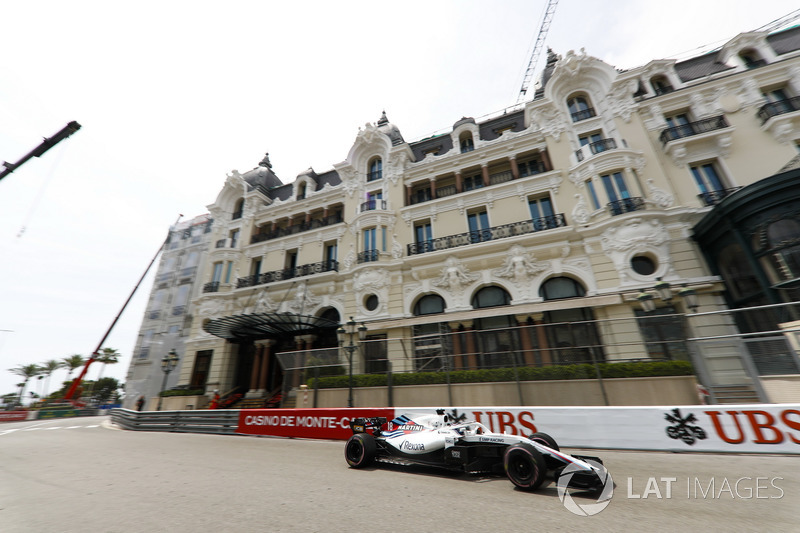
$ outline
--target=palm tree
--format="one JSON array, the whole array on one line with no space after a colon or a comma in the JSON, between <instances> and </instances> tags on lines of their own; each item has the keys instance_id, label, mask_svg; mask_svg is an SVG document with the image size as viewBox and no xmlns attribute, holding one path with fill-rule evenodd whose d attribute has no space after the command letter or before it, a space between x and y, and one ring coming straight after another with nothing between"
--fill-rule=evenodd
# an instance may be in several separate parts
<instances>
[{"instance_id":1,"label":"palm tree","mask_svg":"<svg viewBox=\"0 0 800 533\"><path fill-rule=\"evenodd\" d=\"M45 386L44 392L42 396L46 399L48 396L49 386L50 382L50 378L53 372L63 367L64 366L62 362L55 360L48 360L40 367L42 371L42 375L46 377L47 379Z\"/></svg>"},{"instance_id":2,"label":"palm tree","mask_svg":"<svg viewBox=\"0 0 800 533\"><path fill-rule=\"evenodd\" d=\"M68 369L67 381L69 381L74 370L79 367L83 365L85 361L82 355L78 354L73 354L73 355L66 357L62 360L62 367Z\"/></svg>"},{"instance_id":3,"label":"palm tree","mask_svg":"<svg viewBox=\"0 0 800 533\"><path fill-rule=\"evenodd\" d=\"M9 372L24 378L24 382L21 384L19 396L19 401L21 405L24 391L28 381L32 378L38 376L41 372L41 368L35 364L31 364L27 365L21 365L15 368L9 370Z\"/></svg>"},{"instance_id":4,"label":"palm tree","mask_svg":"<svg viewBox=\"0 0 800 533\"><path fill-rule=\"evenodd\" d=\"M118 360L121 355L116 349L105 347L98 354L95 358L96 361L103 364L98 377L98 382L101 378L106 364L114 364L118 363Z\"/></svg>"}]
</instances>

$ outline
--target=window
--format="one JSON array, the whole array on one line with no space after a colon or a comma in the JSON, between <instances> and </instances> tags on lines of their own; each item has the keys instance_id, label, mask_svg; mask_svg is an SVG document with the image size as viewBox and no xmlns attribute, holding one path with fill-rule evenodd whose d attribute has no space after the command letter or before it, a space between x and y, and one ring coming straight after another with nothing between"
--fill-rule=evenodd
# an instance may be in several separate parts
<instances>
[{"instance_id":1,"label":"window","mask_svg":"<svg viewBox=\"0 0 800 533\"><path fill-rule=\"evenodd\" d=\"M285 259L285 269L290 270L297 268L298 250L294 250L290 250L286 252Z\"/></svg>"},{"instance_id":2,"label":"window","mask_svg":"<svg viewBox=\"0 0 800 533\"><path fill-rule=\"evenodd\" d=\"M474 144L473 139L471 133L467 132L462 134L460 138L460 147L461 153L469 152L474 150Z\"/></svg>"},{"instance_id":3,"label":"window","mask_svg":"<svg viewBox=\"0 0 800 533\"><path fill-rule=\"evenodd\" d=\"M587 308L576 308L544 312L543 318L545 325L546 345L550 347L549 353L557 363L585 363L593 360L604 361L602 347L591 310ZM538 294L546 300L553 300L584 297L585 293L584 287L578 281L565 277L556 277L548 279L542 285Z\"/></svg>"},{"instance_id":4,"label":"window","mask_svg":"<svg viewBox=\"0 0 800 533\"><path fill-rule=\"evenodd\" d=\"M687 126L690 122L689 118L687 114L682 112L680 113L665 117L666 122L669 128Z\"/></svg>"},{"instance_id":5,"label":"window","mask_svg":"<svg viewBox=\"0 0 800 533\"><path fill-rule=\"evenodd\" d=\"M473 243L491 240L491 232L488 219L488 213L484 210L467 214L468 227L470 235L470 239Z\"/></svg>"},{"instance_id":6,"label":"window","mask_svg":"<svg viewBox=\"0 0 800 533\"><path fill-rule=\"evenodd\" d=\"M748 69L756 68L761 66L766 65L766 61L760 57L760 56L755 50L751 49L747 49L740 52L739 57Z\"/></svg>"},{"instance_id":7,"label":"window","mask_svg":"<svg viewBox=\"0 0 800 533\"><path fill-rule=\"evenodd\" d=\"M440 154L441 148L442 147L438 146L433 148L427 149L423 151L423 156L432 155L436 156Z\"/></svg>"},{"instance_id":8,"label":"window","mask_svg":"<svg viewBox=\"0 0 800 533\"><path fill-rule=\"evenodd\" d=\"M202 351L198 351L195 358L194 367L192 371L190 382L190 389L204 389L207 381L213 350L204 350Z\"/></svg>"},{"instance_id":9,"label":"window","mask_svg":"<svg viewBox=\"0 0 800 533\"><path fill-rule=\"evenodd\" d=\"M301 183L297 188L297 195L296 199L299 200L304 199L306 196L306 183Z\"/></svg>"},{"instance_id":10,"label":"window","mask_svg":"<svg viewBox=\"0 0 800 533\"><path fill-rule=\"evenodd\" d=\"M226 267L224 283L230 283L233 266L233 262L232 261L228 261Z\"/></svg>"},{"instance_id":11,"label":"window","mask_svg":"<svg viewBox=\"0 0 800 533\"><path fill-rule=\"evenodd\" d=\"M243 198L241 199L240 199L236 202L232 216L232 220L234 220L242 218L244 205L245 200Z\"/></svg>"},{"instance_id":12,"label":"window","mask_svg":"<svg viewBox=\"0 0 800 533\"><path fill-rule=\"evenodd\" d=\"M413 312L414 316L426 315L443 313L445 309L445 301L441 296L434 294L430 294L422 297L415 304Z\"/></svg>"},{"instance_id":13,"label":"window","mask_svg":"<svg viewBox=\"0 0 800 533\"><path fill-rule=\"evenodd\" d=\"M549 279L542 284L539 293L544 300L555 300L559 299L583 297L585 294L585 290L581 284L572 278L562 277L555 277Z\"/></svg>"},{"instance_id":14,"label":"window","mask_svg":"<svg viewBox=\"0 0 800 533\"><path fill-rule=\"evenodd\" d=\"M222 278L223 264L222 262L216 262L213 266L212 282L216 283L220 282Z\"/></svg>"},{"instance_id":15,"label":"window","mask_svg":"<svg viewBox=\"0 0 800 533\"><path fill-rule=\"evenodd\" d=\"M260 258L256 258L252 260L251 267L251 273L254 278L256 278L260 275L261 271L262 263L262 259Z\"/></svg>"},{"instance_id":16,"label":"window","mask_svg":"<svg viewBox=\"0 0 800 533\"><path fill-rule=\"evenodd\" d=\"M151 344L152 344L155 333L155 330L146 330L143 334L142 340L140 346L140 351L138 357L140 359L147 359L149 354Z\"/></svg>"},{"instance_id":17,"label":"window","mask_svg":"<svg viewBox=\"0 0 800 533\"><path fill-rule=\"evenodd\" d=\"M385 333L384 334L368 335L362 345L365 362L365 372L383 374L387 373L387 342Z\"/></svg>"},{"instance_id":18,"label":"window","mask_svg":"<svg viewBox=\"0 0 800 533\"><path fill-rule=\"evenodd\" d=\"M338 246L336 242L333 242L325 245L325 255L324 259L325 263L326 270L337 270L337 262Z\"/></svg>"},{"instance_id":19,"label":"window","mask_svg":"<svg viewBox=\"0 0 800 533\"><path fill-rule=\"evenodd\" d=\"M714 205L724 198L727 194L714 161L690 166L691 173L700 192L700 196L706 206Z\"/></svg>"},{"instance_id":20,"label":"window","mask_svg":"<svg viewBox=\"0 0 800 533\"><path fill-rule=\"evenodd\" d=\"M599 176L599 184L601 184L607 198L610 211L613 216L628 212L637 210L644 205L640 198L638 202L632 196L626 182L622 170L608 174ZM589 179L586 183L589 192L593 207L599 210L603 202L598 193L599 185L594 182L598 180Z\"/></svg>"},{"instance_id":21,"label":"window","mask_svg":"<svg viewBox=\"0 0 800 533\"><path fill-rule=\"evenodd\" d=\"M583 135L579 137L580 146L584 146L588 144L597 142L602 141L603 137L601 132L594 132L588 133Z\"/></svg>"},{"instance_id":22,"label":"window","mask_svg":"<svg viewBox=\"0 0 800 533\"><path fill-rule=\"evenodd\" d=\"M643 276L649 276L655 273L657 266L654 260L648 256L638 255L631 258L631 267L634 272Z\"/></svg>"},{"instance_id":23,"label":"window","mask_svg":"<svg viewBox=\"0 0 800 533\"><path fill-rule=\"evenodd\" d=\"M371 160L368 167L367 181L373 181L382 179L382 160L379 156Z\"/></svg>"},{"instance_id":24,"label":"window","mask_svg":"<svg viewBox=\"0 0 800 533\"><path fill-rule=\"evenodd\" d=\"M384 209L385 205L382 198L382 191L378 191L374 192L370 192L366 194L366 201L362 207L362 211L372 210L379 209Z\"/></svg>"},{"instance_id":25,"label":"window","mask_svg":"<svg viewBox=\"0 0 800 533\"><path fill-rule=\"evenodd\" d=\"M186 305L188 301L190 285L186 284L179 287L175 300L172 313L175 316L181 315L184 313Z\"/></svg>"},{"instance_id":26,"label":"window","mask_svg":"<svg viewBox=\"0 0 800 533\"><path fill-rule=\"evenodd\" d=\"M379 305L379 300L378 296L374 294L370 294L365 298L364 303L364 307L369 311L373 311L377 309Z\"/></svg>"},{"instance_id":27,"label":"window","mask_svg":"<svg viewBox=\"0 0 800 533\"><path fill-rule=\"evenodd\" d=\"M377 250L376 233L376 228L368 228L363 231L363 250L366 251Z\"/></svg>"},{"instance_id":28,"label":"window","mask_svg":"<svg viewBox=\"0 0 800 533\"><path fill-rule=\"evenodd\" d=\"M717 259L717 265L733 300L740 301L760 294L761 290L761 286L743 248L738 244L730 244L721 251Z\"/></svg>"},{"instance_id":29,"label":"window","mask_svg":"<svg viewBox=\"0 0 800 533\"><path fill-rule=\"evenodd\" d=\"M484 186L482 175L478 174L473 176L468 177L463 180L463 190L468 191L481 188Z\"/></svg>"},{"instance_id":30,"label":"window","mask_svg":"<svg viewBox=\"0 0 800 533\"><path fill-rule=\"evenodd\" d=\"M669 93L673 91L673 88L665 76L662 75L653 77L650 82L656 95L661 95Z\"/></svg>"},{"instance_id":31,"label":"window","mask_svg":"<svg viewBox=\"0 0 800 533\"><path fill-rule=\"evenodd\" d=\"M415 235L416 253L422 253L434 250L432 239L432 227L429 220L415 224L414 229Z\"/></svg>"},{"instance_id":32,"label":"window","mask_svg":"<svg viewBox=\"0 0 800 533\"><path fill-rule=\"evenodd\" d=\"M519 173L520 177L525 177L533 175L544 172L545 170L544 164L542 162L539 158L532 159L520 162L518 164Z\"/></svg>"},{"instance_id":33,"label":"window","mask_svg":"<svg viewBox=\"0 0 800 533\"><path fill-rule=\"evenodd\" d=\"M473 295L472 304L473 308L477 309L510 305L511 301L510 295L505 290L500 287L494 286L489 286L481 289Z\"/></svg>"},{"instance_id":34,"label":"window","mask_svg":"<svg viewBox=\"0 0 800 533\"><path fill-rule=\"evenodd\" d=\"M571 98L567 102L568 108L573 122L576 122L590 118L595 116L595 112L590 106L587 100L584 96L576 96Z\"/></svg>"},{"instance_id":35,"label":"window","mask_svg":"<svg viewBox=\"0 0 800 533\"><path fill-rule=\"evenodd\" d=\"M239 238L240 234L240 229L236 229L231 231L229 235L230 237L230 247L235 249L238 245Z\"/></svg>"},{"instance_id":36,"label":"window","mask_svg":"<svg viewBox=\"0 0 800 533\"><path fill-rule=\"evenodd\" d=\"M530 198L528 202L529 206L529 211L536 230L547 229L557 227L558 222L555 218L551 199L548 195L544 197L534 198Z\"/></svg>"},{"instance_id":37,"label":"window","mask_svg":"<svg viewBox=\"0 0 800 533\"><path fill-rule=\"evenodd\" d=\"M676 310L671 307L662 307L648 313L638 309L635 312L640 332L645 341L646 349L649 357L655 359L676 360L689 361L689 355L687 347L684 341L688 336L684 330L681 317L675 316Z\"/></svg>"}]
</instances>

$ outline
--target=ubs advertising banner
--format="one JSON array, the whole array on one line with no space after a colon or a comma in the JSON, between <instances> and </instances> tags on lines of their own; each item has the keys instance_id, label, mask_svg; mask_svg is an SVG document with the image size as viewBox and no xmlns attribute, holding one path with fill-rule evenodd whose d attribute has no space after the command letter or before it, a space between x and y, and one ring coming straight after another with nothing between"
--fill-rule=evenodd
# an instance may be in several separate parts
<instances>
[{"instance_id":1,"label":"ubs advertising banner","mask_svg":"<svg viewBox=\"0 0 800 533\"><path fill-rule=\"evenodd\" d=\"M364 417L385 417L390 421L394 418L395 409L389 408L377 408L371 409L351 408L349 409L245 409L240 412L237 432L244 434L346 440L352 433L350 422L353 418Z\"/></svg>"},{"instance_id":2,"label":"ubs advertising banner","mask_svg":"<svg viewBox=\"0 0 800 533\"><path fill-rule=\"evenodd\" d=\"M536 432L547 432L563 447L699 452L770 453L800 454L800 404L745 404L741 405L709 406L704 405L645 407L465 407L444 408L455 421L477 420L493 432L528 436ZM352 433L348 424L354 417L383 416L390 421L401 415L434 414L437 408L412 408L340 409L273 409L241 410L237 432L245 434L332 439L347 439Z\"/></svg>"}]
</instances>

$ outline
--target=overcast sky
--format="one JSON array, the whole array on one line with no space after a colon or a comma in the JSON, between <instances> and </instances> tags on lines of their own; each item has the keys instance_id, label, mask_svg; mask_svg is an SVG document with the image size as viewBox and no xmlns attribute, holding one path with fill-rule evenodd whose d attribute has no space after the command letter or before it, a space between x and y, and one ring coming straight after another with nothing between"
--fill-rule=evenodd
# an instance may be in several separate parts
<instances>
[{"instance_id":1,"label":"overcast sky","mask_svg":"<svg viewBox=\"0 0 800 533\"><path fill-rule=\"evenodd\" d=\"M92 353L180 213L190 218L208 211L231 170L248 171L269 151L274 170L285 184L309 167L322 172L345 158L360 126L378 119L383 109L409 142L451 127L462 116L480 117L515 104L546 0L506 1L370 2L158 1L118 2L9 0L0 15L0 160L14 162L73 120L84 126L79 132L0 181L0 331L0 354L0 394L14 392L19 379L6 369L73 355ZM560 54L581 49L619 68L633 68L654 59L683 57L784 16L797 9L797 0L673 0L669 2L560 0L545 44ZM104 375L124 380L152 282L151 272L105 344L122 352L121 363L105 370ZM65 370L54 374L50 389L65 378ZM100 368L93 365L88 377L95 378Z\"/></svg>"}]
</instances>

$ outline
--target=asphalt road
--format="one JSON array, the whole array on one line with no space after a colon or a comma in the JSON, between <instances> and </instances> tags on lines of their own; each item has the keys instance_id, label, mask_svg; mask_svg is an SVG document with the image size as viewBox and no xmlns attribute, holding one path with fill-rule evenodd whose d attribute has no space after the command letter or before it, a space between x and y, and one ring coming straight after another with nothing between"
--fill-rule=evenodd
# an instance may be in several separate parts
<instances>
[{"instance_id":1,"label":"asphalt road","mask_svg":"<svg viewBox=\"0 0 800 533\"><path fill-rule=\"evenodd\" d=\"M520 492L504 477L487 478L389 466L352 471L344 462L342 442L255 437L136 432L114 429L106 417L6 423L0 424L0 532L32 532L287 531L349 532L379 529L394 531L655 531L799 531L800 458L785 456L682 454L596 450L587 452L602 457L615 483L614 495L607 507L592 516L579 516L566 508L552 483L535 493ZM573 508L595 510L596 496L573 494Z\"/></svg>"}]
</instances>

